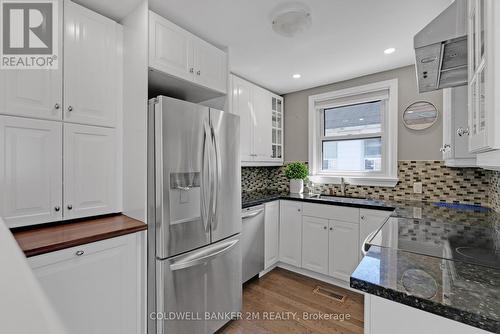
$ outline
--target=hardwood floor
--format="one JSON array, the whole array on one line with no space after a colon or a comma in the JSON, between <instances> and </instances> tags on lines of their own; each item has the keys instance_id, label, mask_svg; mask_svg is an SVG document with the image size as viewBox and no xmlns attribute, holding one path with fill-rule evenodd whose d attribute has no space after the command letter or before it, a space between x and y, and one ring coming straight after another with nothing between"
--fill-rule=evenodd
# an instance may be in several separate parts
<instances>
[{"instance_id":1,"label":"hardwood floor","mask_svg":"<svg viewBox=\"0 0 500 334\"><path fill-rule=\"evenodd\" d=\"M242 319L232 321L217 333L231 334L236 333L350 333L363 333L363 322L364 314L363 295L285 270L277 268L260 279L253 280L244 286L243 297L243 310ZM324 288L347 297L343 303L313 292L317 286ZM330 319L307 319L307 316L330 316ZM339 320L344 314L344 321ZM253 315L254 319L250 319Z\"/></svg>"}]
</instances>

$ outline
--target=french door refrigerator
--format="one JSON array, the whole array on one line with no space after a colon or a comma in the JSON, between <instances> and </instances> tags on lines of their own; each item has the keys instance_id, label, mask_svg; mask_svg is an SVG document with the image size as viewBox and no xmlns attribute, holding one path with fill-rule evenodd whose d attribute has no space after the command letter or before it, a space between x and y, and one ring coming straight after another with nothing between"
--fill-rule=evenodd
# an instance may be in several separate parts
<instances>
[{"instance_id":1,"label":"french door refrigerator","mask_svg":"<svg viewBox=\"0 0 500 334\"><path fill-rule=\"evenodd\" d=\"M235 313L241 310L242 296L241 277L242 273L240 241L241 223L241 204L239 146L239 117L226 112L171 98L160 96L149 101L148 130L148 334L184 333L213 333L229 321Z\"/></svg>"}]
</instances>

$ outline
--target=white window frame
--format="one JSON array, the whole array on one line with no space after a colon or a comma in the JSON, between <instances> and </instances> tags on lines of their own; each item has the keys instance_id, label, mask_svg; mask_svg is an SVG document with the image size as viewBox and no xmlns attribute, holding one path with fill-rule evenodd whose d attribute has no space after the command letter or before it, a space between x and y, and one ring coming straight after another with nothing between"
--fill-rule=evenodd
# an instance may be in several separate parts
<instances>
[{"instance_id":1,"label":"white window frame","mask_svg":"<svg viewBox=\"0 0 500 334\"><path fill-rule=\"evenodd\" d=\"M309 165L311 174L310 178L312 182L317 183L339 184L342 177L350 184L357 185L374 186L395 187L398 182L397 168L398 108L398 79L393 79L365 85L309 96ZM329 108L323 105L332 102L330 107L353 104L358 100L360 95L374 93L380 91L388 91L389 97L386 101L382 119L382 172L340 172L342 171L328 172L322 171L322 141L323 137L321 131L323 110ZM342 104L335 104L335 99L342 99ZM348 102L351 96L353 102ZM359 136L352 136L354 140ZM358 137L362 138L363 134Z\"/></svg>"}]
</instances>

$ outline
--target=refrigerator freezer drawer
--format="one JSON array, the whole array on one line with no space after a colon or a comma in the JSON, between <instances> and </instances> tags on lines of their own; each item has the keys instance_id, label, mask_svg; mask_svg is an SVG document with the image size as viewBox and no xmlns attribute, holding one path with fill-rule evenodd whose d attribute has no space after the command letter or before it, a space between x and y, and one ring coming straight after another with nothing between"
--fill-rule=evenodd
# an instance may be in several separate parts
<instances>
[{"instance_id":1,"label":"refrigerator freezer drawer","mask_svg":"<svg viewBox=\"0 0 500 334\"><path fill-rule=\"evenodd\" d=\"M231 319L221 315L228 312L237 312L241 310L242 297L241 274L241 263L240 234L211 245L165 260L157 260L157 315L163 320L157 320L157 334L178 333L214 333Z\"/></svg>"}]
</instances>

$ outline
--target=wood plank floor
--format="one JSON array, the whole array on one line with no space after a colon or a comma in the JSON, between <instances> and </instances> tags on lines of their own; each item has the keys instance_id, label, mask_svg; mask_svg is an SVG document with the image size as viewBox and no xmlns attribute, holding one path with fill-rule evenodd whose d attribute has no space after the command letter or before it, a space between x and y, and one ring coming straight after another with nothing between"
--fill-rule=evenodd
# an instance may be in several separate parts
<instances>
[{"instance_id":1,"label":"wood plank floor","mask_svg":"<svg viewBox=\"0 0 500 334\"><path fill-rule=\"evenodd\" d=\"M233 321L217 332L226 334L245 333L340 333L346 334L363 333L363 322L364 314L363 295L285 270L277 268L260 279L256 279L244 285L243 298L243 319ZM322 287L346 296L344 303L312 292L318 286ZM330 315L331 319L307 319L304 312L308 315ZM344 321L339 319L344 314ZM254 319L248 318L254 315Z\"/></svg>"}]
</instances>

